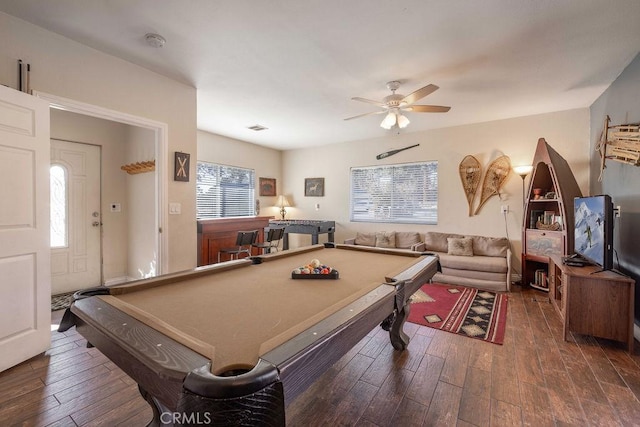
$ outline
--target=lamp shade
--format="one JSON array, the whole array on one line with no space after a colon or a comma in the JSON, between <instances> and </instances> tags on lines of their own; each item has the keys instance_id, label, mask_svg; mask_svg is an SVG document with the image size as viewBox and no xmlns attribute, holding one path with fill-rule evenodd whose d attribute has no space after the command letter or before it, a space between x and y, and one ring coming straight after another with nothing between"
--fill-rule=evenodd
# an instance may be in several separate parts
<instances>
[{"instance_id":1,"label":"lamp shade","mask_svg":"<svg viewBox=\"0 0 640 427\"><path fill-rule=\"evenodd\" d=\"M392 128L396 123L396 114L393 112L389 112L383 120L380 125L383 128L388 130Z\"/></svg>"},{"instance_id":2,"label":"lamp shade","mask_svg":"<svg viewBox=\"0 0 640 427\"><path fill-rule=\"evenodd\" d=\"M513 167L514 172L524 178L525 177L532 172L534 166L530 165L520 165L522 166L517 166Z\"/></svg>"},{"instance_id":3,"label":"lamp shade","mask_svg":"<svg viewBox=\"0 0 640 427\"><path fill-rule=\"evenodd\" d=\"M410 122L409 120L406 116L399 114L397 116L397 123L399 128L405 128Z\"/></svg>"},{"instance_id":4,"label":"lamp shade","mask_svg":"<svg viewBox=\"0 0 640 427\"><path fill-rule=\"evenodd\" d=\"M287 198L283 195L279 195L276 202L276 206L283 208L284 207L289 207L291 206Z\"/></svg>"}]
</instances>

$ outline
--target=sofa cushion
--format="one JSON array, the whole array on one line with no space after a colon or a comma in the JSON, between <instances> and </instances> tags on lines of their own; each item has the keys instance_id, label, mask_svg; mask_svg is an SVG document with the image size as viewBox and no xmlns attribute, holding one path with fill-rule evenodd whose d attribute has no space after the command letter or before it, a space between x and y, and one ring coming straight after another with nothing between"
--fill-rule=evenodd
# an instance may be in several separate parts
<instances>
[{"instance_id":1,"label":"sofa cushion","mask_svg":"<svg viewBox=\"0 0 640 427\"><path fill-rule=\"evenodd\" d=\"M474 255L472 246L473 242L471 238L458 238L451 237L447 238L448 248L447 253L450 255L465 256L469 257Z\"/></svg>"},{"instance_id":2,"label":"sofa cushion","mask_svg":"<svg viewBox=\"0 0 640 427\"><path fill-rule=\"evenodd\" d=\"M443 266L442 269L442 274L453 277L466 277L464 278L483 280L499 281L506 282L506 274L503 272L494 272L471 270L465 270L448 268Z\"/></svg>"},{"instance_id":3,"label":"sofa cushion","mask_svg":"<svg viewBox=\"0 0 640 427\"><path fill-rule=\"evenodd\" d=\"M448 253L448 245L447 238L452 237L456 238L465 237L458 234L447 233L433 232L426 232L424 240L426 250L431 251L441 252Z\"/></svg>"},{"instance_id":4,"label":"sofa cushion","mask_svg":"<svg viewBox=\"0 0 640 427\"><path fill-rule=\"evenodd\" d=\"M356 235L355 242L356 245L373 246L375 246L376 240L376 233L362 233L358 232Z\"/></svg>"},{"instance_id":5,"label":"sofa cushion","mask_svg":"<svg viewBox=\"0 0 640 427\"><path fill-rule=\"evenodd\" d=\"M495 292L504 292L509 290L504 280L497 281L474 279L466 277L454 276L447 275L437 272L433 278L433 282L473 287Z\"/></svg>"},{"instance_id":6,"label":"sofa cushion","mask_svg":"<svg viewBox=\"0 0 640 427\"><path fill-rule=\"evenodd\" d=\"M420 234L416 232L404 232L396 232L395 239L395 244L397 248L401 248L408 249L414 245L421 242Z\"/></svg>"},{"instance_id":7,"label":"sofa cushion","mask_svg":"<svg viewBox=\"0 0 640 427\"><path fill-rule=\"evenodd\" d=\"M495 257L505 257L507 254L507 250L509 246L509 242L507 238L501 238L478 236L473 236L473 251L474 255L490 256Z\"/></svg>"},{"instance_id":8,"label":"sofa cushion","mask_svg":"<svg viewBox=\"0 0 640 427\"><path fill-rule=\"evenodd\" d=\"M471 257L451 255L444 253L439 255L441 266L454 269L506 273L508 269L507 259L502 257L475 256Z\"/></svg>"},{"instance_id":9,"label":"sofa cushion","mask_svg":"<svg viewBox=\"0 0 640 427\"><path fill-rule=\"evenodd\" d=\"M390 232L380 231L375 234L375 247L388 248L396 248L396 232Z\"/></svg>"}]
</instances>

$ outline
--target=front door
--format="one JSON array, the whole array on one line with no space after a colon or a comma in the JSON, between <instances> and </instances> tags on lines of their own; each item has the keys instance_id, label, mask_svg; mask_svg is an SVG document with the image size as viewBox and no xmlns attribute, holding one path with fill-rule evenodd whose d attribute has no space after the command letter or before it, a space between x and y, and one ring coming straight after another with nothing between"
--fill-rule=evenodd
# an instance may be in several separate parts
<instances>
[{"instance_id":1,"label":"front door","mask_svg":"<svg viewBox=\"0 0 640 427\"><path fill-rule=\"evenodd\" d=\"M101 274L101 227L100 190L100 146L51 139L51 254L52 294L58 294L100 285L102 281Z\"/></svg>"},{"instance_id":2,"label":"front door","mask_svg":"<svg viewBox=\"0 0 640 427\"><path fill-rule=\"evenodd\" d=\"M50 153L49 130L49 103L35 97L0 85L0 372L46 350L50 346L51 298L49 230L49 169Z\"/></svg>"}]
</instances>

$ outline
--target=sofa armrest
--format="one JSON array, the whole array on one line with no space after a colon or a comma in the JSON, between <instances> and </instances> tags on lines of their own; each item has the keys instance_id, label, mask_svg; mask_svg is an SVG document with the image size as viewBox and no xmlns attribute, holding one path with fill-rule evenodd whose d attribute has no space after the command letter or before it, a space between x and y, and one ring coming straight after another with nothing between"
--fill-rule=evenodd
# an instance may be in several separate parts
<instances>
[{"instance_id":1,"label":"sofa armrest","mask_svg":"<svg viewBox=\"0 0 640 427\"><path fill-rule=\"evenodd\" d=\"M351 239L346 239L344 240L344 244L348 244L353 245L355 244L355 238L349 238Z\"/></svg>"},{"instance_id":2,"label":"sofa armrest","mask_svg":"<svg viewBox=\"0 0 640 427\"><path fill-rule=\"evenodd\" d=\"M419 252L423 252L426 250L426 246L424 242L420 242L413 245L412 245L410 249L413 251Z\"/></svg>"}]
</instances>

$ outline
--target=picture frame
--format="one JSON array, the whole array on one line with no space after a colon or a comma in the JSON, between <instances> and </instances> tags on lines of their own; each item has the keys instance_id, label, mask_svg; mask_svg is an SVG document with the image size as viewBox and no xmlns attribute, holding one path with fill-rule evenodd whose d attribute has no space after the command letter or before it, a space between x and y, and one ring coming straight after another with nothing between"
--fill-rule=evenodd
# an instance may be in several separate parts
<instances>
[{"instance_id":1,"label":"picture frame","mask_svg":"<svg viewBox=\"0 0 640 427\"><path fill-rule=\"evenodd\" d=\"M190 158L190 154L181 152L175 152L174 163L174 181L189 182Z\"/></svg>"},{"instance_id":2,"label":"picture frame","mask_svg":"<svg viewBox=\"0 0 640 427\"><path fill-rule=\"evenodd\" d=\"M305 178L305 197L324 197L324 178Z\"/></svg>"},{"instance_id":3,"label":"picture frame","mask_svg":"<svg viewBox=\"0 0 640 427\"><path fill-rule=\"evenodd\" d=\"M259 177L259 196L276 196L276 178L269 178Z\"/></svg>"}]
</instances>

